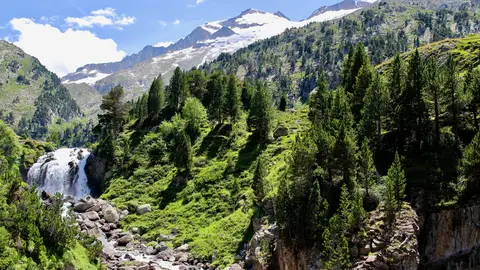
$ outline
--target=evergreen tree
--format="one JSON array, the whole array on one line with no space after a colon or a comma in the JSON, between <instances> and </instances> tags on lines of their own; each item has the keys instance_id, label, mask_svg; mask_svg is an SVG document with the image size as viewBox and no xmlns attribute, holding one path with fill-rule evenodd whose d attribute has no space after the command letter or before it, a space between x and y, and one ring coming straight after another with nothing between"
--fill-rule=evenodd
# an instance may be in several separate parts
<instances>
[{"instance_id":1,"label":"evergreen tree","mask_svg":"<svg viewBox=\"0 0 480 270\"><path fill-rule=\"evenodd\" d=\"M282 94L280 101L279 108L280 111L286 111L287 105L287 100L288 98L286 94Z\"/></svg>"},{"instance_id":2,"label":"evergreen tree","mask_svg":"<svg viewBox=\"0 0 480 270\"><path fill-rule=\"evenodd\" d=\"M160 74L157 78L156 77L152 83L152 84L148 93L148 113L149 117L155 118L156 117L160 114L164 106L165 99L165 95L163 87L163 82Z\"/></svg>"},{"instance_id":3,"label":"evergreen tree","mask_svg":"<svg viewBox=\"0 0 480 270\"><path fill-rule=\"evenodd\" d=\"M435 142L438 143L440 136L440 99L442 95L442 74L438 72L438 66L435 59L432 57L428 63L425 72L425 91L433 102L434 109L435 137Z\"/></svg>"},{"instance_id":4,"label":"evergreen tree","mask_svg":"<svg viewBox=\"0 0 480 270\"><path fill-rule=\"evenodd\" d=\"M259 158L256 165L254 174L252 187L254 192L255 198L255 200L258 205L262 205L263 200L265 195L265 185L266 169L264 163L263 158Z\"/></svg>"},{"instance_id":5,"label":"evergreen tree","mask_svg":"<svg viewBox=\"0 0 480 270\"><path fill-rule=\"evenodd\" d=\"M267 88L262 82L257 82L257 89L253 98L253 101L248 118L248 125L259 138L263 140L267 139L271 130L272 112L272 100L270 92Z\"/></svg>"},{"instance_id":6,"label":"evergreen tree","mask_svg":"<svg viewBox=\"0 0 480 270\"><path fill-rule=\"evenodd\" d=\"M361 111L364 106L364 101L365 95L372 82L373 74L373 69L369 62L365 62L361 68L356 78L356 82L354 87L352 101L352 112L356 123L360 122L361 116Z\"/></svg>"},{"instance_id":7,"label":"evergreen tree","mask_svg":"<svg viewBox=\"0 0 480 270\"><path fill-rule=\"evenodd\" d=\"M359 164L358 165L359 170L358 171L358 179L360 183L366 191L366 195L369 196L369 192L371 188L375 185L376 175L376 171L373 159L373 155L369 147L367 139L362 142L358 159Z\"/></svg>"},{"instance_id":8,"label":"evergreen tree","mask_svg":"<svg viewBox=\"0 0 480 270\"><path fill-rule=\"evenodd\" d=\"M384 117L386 113L386 107L388 103L387 92L386 88L385 88L380 74L376 73L372 83L368 89L364 98L364 106L361 113L362 117L359 126L359 133L360 139L366 138L373 141L375 138L378 143L382 132L382 117Z\"/></svg>"},{"instance_id":9,"label":"evergreen tree","mask_svg":"<svg viewBox=\"0 0 480 270\"><path fill-rule=\"evenodd\" d=\"M177 67L174 72L173 76L170 81L169 90L170 90L169 95L169 106L174 112L178 112L182 107L186 99L188 91L188 82L183 73L179 67Z\"/></svg>"},{"instance_id":10,"label":"evergreen tree","mask_svg":"<svg viewBox=\"0 0 480 270\"><path fill-rule=\"evenodd\" d=\"M109 92L105 95L103 97L102 103L100 107L104 112L104 114L98 116L99 118L99 128L102 134L109 134L111 133L115 138L118 134L121 128L126 115L126 108L124 102L123 103L124 91L121 86L116 86Z\"/></svg>"},{"instance_id":11,"label":"evergreen tree","mask_svg":"<svg viewBox=\"0 0 480 270\"><path fill-rule=\"evenodd\" d=\"M327 82L324 74L321 75L318 81L317 91L310 96L309 105L310 109L308 115L310 120L314 126L319 126L321 122L328 122L329 107L328 96L329 91Z\"/></svg>"},{"instance_id":12,"label":"evergreen tree","mask_svg":"<svg viewBox=\"0 0 480 270\"><path fill-rule=\"evenodd\" d=\"M211 120L215 120L221 122L222 124L224 116L223 109L225 107L226 97L226 89L223 77L223 75L219 73L215 73L215 74L211 76L210 80L207 86L208 89L209 99L207 103L209 104L208 109L209 115Z\"/></svg>"},{"instance_id":13,"label":"evergreen tree","mask_svg":"<svg viewBox=\"0 0 480 270\"><path fill-rule=\"evenodd\" d=\"M480 131L476 135L470 144L465 148L464 155L462 162L463 170L465 176L467 180L467 188L466 193L470 195L476 195L480 189Z\"/></svg>"},{"instance_id":14,"label":"evergreen tree","mask_svg":"<svg viewBox=\"0 0 480 270\"><path fill-rule=\"evenodd\" d=\"M241 94L241 99L243 106L244 110L249 110L252 102L253 97L255 90L251 85L248 80L245 80L243 83Z\"/></svg>"},{"instance_id":15,"label":"evergreen tree","mask_svg":"<svg viewBox=\"0 0 480 270\"><path fill-rule=\"evenodd\" d=\"M400 55L397 54L393 62L393 65L388 77L388 86L390 97L390 105L388 109L390 119L392 120L389 126L392 129L397 129L402 130L404 126L403 120L400 112L401 108L402 96L405 86L405 77L403 65Z\"/></svg>"},{"instance_id":16,"label":"evergreen tree","mask_svg":"<svg viewBox=\"0 0 480 270\"><path fill-rule=\"evenodd\" d=\"M386 187L384 196L385 204L385 209L387 213L387 217L389 221L392 221L398 206L398 202L395 195L395 184L394 179L388 176L386 177L385 178L385 187Z\"/></svg>"},{"instance_id":17,"label":"evergreen tree","mask_svg":"<svg viewBox=\"0 0 480 270\"><path fill-rule=\"evenodd\" d=\"M343 232L338 228L342 228L341 220L338 215L334 215L330 220L328 228L324 231L323 235L324 251L325 262L322 268L329 270L346 270L351 268L350 256L350 252L348 246L348 242Z\"/></svg>"},{"instance_id":18,"label":"evergreen tree","mask_svg":"<svg viewBox=\"0 0 480 270\"><path fill-rule=\"evenodd\" d=\"M352 45L351 44L348 51L348 55L346 59L345 58L343 63L342 78L342 85L345 89L349 80L349 76L350 70L352 66L353 61L355 52L355 47Z\"/></svg>"},{"instance_id":19,"label":"evergreen tree","mask_svg":"<svg viewBox=\"0 0 480 270\"><path fill-rule=\"evenodd\" d=\"M174 148L173 159L175 166L179 169L184 169L188 173L190 172L192 165L193 156L193 152L191 142L189 137L183 130L178 133L174 139L172 150Z\"/></svg>"},{"instance_id":20,"label":"evergreen tree","mask_svg":"<svg viewBox=\"0 0 480 270\"><path fill-rule=\"evenodd\" d=\"M188 73L189 81L190 82L189 87L191 95L202 101L207 90L207 79L203 71L201 70L197 69L193 70Z\"/></svg>"},{"instance_id":21,"label":"evergreen tree","mask_svg":"<svg viewBox=\"0 0 480 270\"><path fill-rule=\"evenodd\" d=\"M445 75L445 87L448 105L448 110L450 114L453 126L452 129L455 137L455 141L456 145L459 145L459 107L461 99L460 87L459 82L458 73L456 63L453 55L450 55L448 59L446 64Z\"/></svg>"},{"instance_id":22,"label":"evergreen tree","mask_svg":"<svg viewBox=\"0 0 480 270\"><path fill-rule=\"evenodd\" d=\"M400 159L398 152L396 152L394 160L389 170L388 171L388 177L387 175L388 181L392 181L394 188L394 194L395 200L400 204L396 207L400 206L401 201L405 198L406 180L405 175Z\"/></svg>"},{"instance_id":23,"label":"evergreen tree","mask_svg":"<svg viewBox=\"0 0 480 270\"><path fill-rule=\"evenodd\" d=\"M360 70L365 63L369 63L369 61L368 56L362 43L358 43L349 70L347 83L345 85L345 91L348 93L353 93L354 91L356 80Z\"/></svg>"},{"instance_id":24,"label":"evergreen tree","mask_svg":"<svg viewBox=\"0 0 480 270\"><path fill-rule=\"evenodd\" d=\"M472 96L472 100L470 106L470 110L472 111L474 126L476 131L478 132L479 130L478 113L478 109L480 106L480 70L478 69L474 69L471 73L471 79L469 83L468 88Z\"/></svg>"},{"instance_id":25,"label":"evergreen tree","mask_svg":"<svg viewBox=\"0 0 480 270\"><path fill-rule=\"evenodd\" d=\"M231 121L233 122L237 121L238 118L240 114L241 105L240 94L239 89L237 84L237 80L236 76L232 73L229 77L225 107L226 115L229 116Z\"/></svg>"}]
</instances>

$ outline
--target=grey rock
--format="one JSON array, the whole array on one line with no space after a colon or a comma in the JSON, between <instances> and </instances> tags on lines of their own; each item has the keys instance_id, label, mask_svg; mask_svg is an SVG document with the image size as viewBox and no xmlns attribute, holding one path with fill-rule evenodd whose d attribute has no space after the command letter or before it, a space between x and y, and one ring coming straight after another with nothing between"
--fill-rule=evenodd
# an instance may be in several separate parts
<instances>
[{"instance_id":1,"label":"grey rock","mask_svg":"<svg viewBox=\"0 0 480 270\"><path fill-rule=\"evenodd\" d=\"M97 212L91 211L92 212L87 212L86 215L87 218L92 221L96 221L100 219L100 218Z\"/></svg>"},{"instance_id":2,"label":"grey rock","mask_svg":"<svg viewBox=\"0 0 480 270\"><path fill-rule=\"evenodd\" d=\"M92 199L91 201L85 202L79 202L75 204L74 209L75 212L83 213L83 212L87 211L87 210L95 205L95 203Z\"/></svg>"},{"instance_id":3,"label":"grey rock","mask_svg":"<svg viewBox=\"0 0 480 270\"><path fill-rule=\"evenodd\" d=\"M125 246L133 240L133 236L130 234L128 233L118 239L117 241L120 246Z\"/></svg>"},{"instance_id":4,"label":"grey rock","mask_svg":"<svg viewBox=\"0 0 480 270\"><path fill-rule=\"evenodd\" d=\"M137 214L142 215L152 211L151 205L149 204L143 204L145 205L141 205L137 207Z\"/></svg>"},{"instance_id":5,"label":"grey rock","mask_svg":"<svg viewBox=\"0 0 480 270\"><path fill-rule=\"evenodd\" d=\"M105 217L103 217L107 223L118 223L119 219L119 216L117 210L111 206L108 206L101 210L104 216Z\"/></svg>"},{"instance_id":6,"label":"grey rock","mask_svg":"<svg viewBox=\"0 0 480 270\"><path fill-rule=\"evenodd\" d=\"M175 251L180 252L188 252L190 249L188 244L185 244L175 249Z\"/></svg>"}]
</instances>

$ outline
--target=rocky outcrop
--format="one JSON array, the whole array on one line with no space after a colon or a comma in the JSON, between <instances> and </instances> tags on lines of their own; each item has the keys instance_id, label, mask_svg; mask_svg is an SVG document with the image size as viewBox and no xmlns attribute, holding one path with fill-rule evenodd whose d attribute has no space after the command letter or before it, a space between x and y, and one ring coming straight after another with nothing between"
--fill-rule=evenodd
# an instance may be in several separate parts
<instances>
[{"instance_id":1,"label":"rocky outcrop","mask_svg":"<svg viewBox=\"0 0 480 270\"><path fill-rule=\"evenodd\" d=\"M480 264L478 248L480 247L480 205L469 205L465 206L455 206L449 209L438 210L426 216L423 232L423 239L422 251L425 267L437 269L441 265L444 267L449 264L451 269L476 269L480 268Z\"/></svg>"},{"instance_id":2,"label":"rocky outcrop","mask_svg":"<svg viewBox=\"0 0 480 270\"><path fill-rule=\"evenodd\" d=\"M92 195L100 195L102 188L102 184L106 177L106 162L103 160L97 157L93 154L90 154L87 160L85 167L85 173L88 179L88 184L92 191Z\"/></svg>"}]
</instances>

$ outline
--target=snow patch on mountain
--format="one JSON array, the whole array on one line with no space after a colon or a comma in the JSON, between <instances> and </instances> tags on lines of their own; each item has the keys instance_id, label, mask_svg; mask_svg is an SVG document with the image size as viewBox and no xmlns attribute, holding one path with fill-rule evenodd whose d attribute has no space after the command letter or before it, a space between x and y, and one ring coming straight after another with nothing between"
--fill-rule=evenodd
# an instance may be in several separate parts
<instances>
[{"instance_id":1,"label":"snow patch on mountain","mask_svg":"<svg viewBox=\"0 0 480 270\"><path fill-rule=\"evenodd\" d=\"M175 43L173 42L160 42L152 46L157 47L164 47L166 48Z\"/></svg>"}]
</instances>

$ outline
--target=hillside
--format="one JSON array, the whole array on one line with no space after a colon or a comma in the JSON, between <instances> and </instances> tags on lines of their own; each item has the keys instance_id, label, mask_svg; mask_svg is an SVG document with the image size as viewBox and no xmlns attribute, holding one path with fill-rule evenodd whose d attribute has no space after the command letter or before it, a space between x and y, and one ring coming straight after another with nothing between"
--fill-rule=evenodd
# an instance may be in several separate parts
<instances>
[{"instance_id":1,"label":"hillside","mask_svg":"<svg viewBox=\"0 0 480 270\"><path fill-rule=\"evenodd\" d=\"M49 71L35 58L25 53L17 47L5 41L0 41L0 78L0 110L2 113L2 118L11 125L21 122L22 133L26 132L37 138L41 138L46 132L46 128L58 118L67 121L82 116L81 110L66 88L60 83L60 79L53 73Z\"/></svg>"},{"instance_id":2,"label":"hillside","mask_svg":"<svg viewBox=\"0 0 480 270\"><path fill-rule=\"evenodd\" d=\"M77 102L81 108L82 112L84 113L85 117L90 118L96 119L97 116L100 112L100 106L102 98L101 94L89 85L85 83L79 84L63 84L68 90L73 99Z\"/></svg>"},{"instance_id":3,"label":"hillside","mask_svg":"<svg viewBox=\"0 0 480 270\"><path fill-rule=\"evenodd\" d=\"M310 25L252 45L230 56L225 54L204 69L185 72L176 70L167 91L157 79L148 93L136 102L124 118L114 116L121 106L122 88L116 88L106 95L107 113L96 129L100 137L90 166L104 169L89 171L105 191L101 197L130 213L122 222L122 227L136 233L135 238L152 247L175 247L189 252L189 261L224 267L236 262L243 266L271 267L281 269L432 269L461 265L456 255L462 252L463 259L473 258L480 239L468 240L468 235L476 234L479 229L467 226L453 229L461 238L450 237L428 230L440 220L451 220L450 208L463 209L477 202L479 136L478 109L480 75L478 71L480 38L476 35L431 43L445 28L457 27L446 36L463 36L467 31L460 31L460 22L454 14L467 5L459 3L437 12L438 4L429 2L422 7L389 1L335 22ZM304 88L305 97L315 88L307 106L282 98L284 104L273 107L272 92L279 100L278 85L293 86L284 77L293 66L291 83L306 82L306 67L311 66L315 73L322 70L329 76L324 80L312 80L308 89ZM425 14L444 19L427 31L420 20ZM373 35L390 26L393 34L405 28L404 35ZM425 45L401 55L397 60L388 59L396 52L406 51L420 43ZM478 26L472 10L467 10L469 25L471 30ZM344 52L350 56L344 61L343 52L352 45L347 40L366 42ZM451 241L466 243L463 247L447 246ZM255 87L243 78L259 78ZM330 63L331 69L318 69L320 63ZM238 77L225 75L234 69ZM445 244L445 249L435 248L436 243ZM359 26L370 25L364 33ZM427 222L418 222L420 214ZM287 65L288 55L294 65ZM296 97L294 86L289 93ZM382 74L374 72L377 65Z\"/></svg>"},{"instance_id":4,"label":"hillside","mask_svg":"<svg viewBox=\"0 0 480 270\"><path fill-rule=\"evenodd\" d=\"M292 100L300 97L306 99L308 95L316 86L320 71L326 73L332 86L337 86L341 80L341 71L350 46L355 46L359 41L364 44L373 63L379 64L399 53L405 52L416 46L426 44L447 38L463 36L470 33L476 33L480 27L477 6L471 6L468 1L399 1L389 0L379 2L370 7L331 22L319 23L314 23L302 28L288 30L284 33L264 41L258 42L240 50L232 55L225 54L203 68L208 71L221 69L225 72L233 72L241 78L262 78L276 83L279 93L275 96L280 97L282 92L288 92Z\"/></svg>"}]
</instances>

